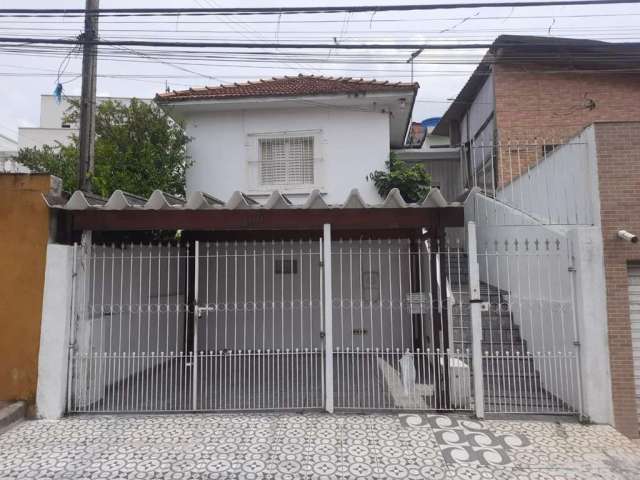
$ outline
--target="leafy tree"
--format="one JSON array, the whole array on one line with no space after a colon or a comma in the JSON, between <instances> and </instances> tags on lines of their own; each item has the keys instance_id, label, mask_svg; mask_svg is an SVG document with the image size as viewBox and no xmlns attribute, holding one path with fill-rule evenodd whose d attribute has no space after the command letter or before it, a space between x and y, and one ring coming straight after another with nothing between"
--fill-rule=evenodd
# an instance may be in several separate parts
<instances>
[{"instance_id":1,"label":"leafy tree","mask_svg":"<svg viewBox=\"0 0 640 480\"><path fill-rule=\"evenodd\" d=\"M431 184L431 177L424 169L423 164L408 165L404 162L398 159L395 153L391 152L389 159L385 164L388 170L377 170L369 174L368 179L372 180L381 197L385 198L393 188L398 188L403 198L408 202L418 202L424 199L428 192Z\"/></svg>"},{"instance_id":2,"label":"leafy tree","mask_svg":"<svg viewBox=\"0 0 640 480\"><path fill-rule=\"evenodd\" d=\"M189 139L181 127L165 114L157 105L133 99L129 105L110 100L100 103L97 108L96 119L95 162L94 171L90 178L93 192L106 197L117 189L144 196L150 195L155 188L172 194L185 195L185 171L191 164L186 149ZM60 144L38 148L24 148L19 151L16 160L36 172L49 173L62 178L65 190L72 191L78 187L77 170L79 158L79 138L74 134L69 145ZM79 105L75 102L66 116L65 122L74 123L79 119Z\"/></svg>"}]
</instances>

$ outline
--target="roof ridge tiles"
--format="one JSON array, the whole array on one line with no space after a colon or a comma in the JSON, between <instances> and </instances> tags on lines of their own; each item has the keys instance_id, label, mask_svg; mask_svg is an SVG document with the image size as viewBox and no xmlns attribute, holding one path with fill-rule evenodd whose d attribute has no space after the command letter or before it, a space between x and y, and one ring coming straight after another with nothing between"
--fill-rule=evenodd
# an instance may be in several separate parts
<instances>
[{"instance_id":1,"label":"roof ridge tiles","mask_svg":"<svg viewBox=\"0 0 640 480\"><path fill-rule=\"evenodd\" d=\"M371 90L373 92L390 92L398 90L416 90L420 86L416 83L393 82L388 80L383 80L346 77L335 77L311 74L307 75L301 73L296 76L286 75L282 77L273 77L269 79L259 79L255 81L237 82L215 86L191 87L185 90L159 93L156 98L162 101L176 101L194 99L215 99L257 97L282 96L297 96L327 94L348 94Z\"/></svg>"}]
</instances>

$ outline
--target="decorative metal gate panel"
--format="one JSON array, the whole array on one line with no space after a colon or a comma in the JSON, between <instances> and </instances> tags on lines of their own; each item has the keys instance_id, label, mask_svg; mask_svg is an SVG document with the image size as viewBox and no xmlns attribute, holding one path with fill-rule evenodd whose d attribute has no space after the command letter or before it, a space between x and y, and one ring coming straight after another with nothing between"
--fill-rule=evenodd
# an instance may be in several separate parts
<instances>
[{"instance_id":1,"label":"decorative metal gate panel","mask_svg":"<svg viewBox=\"0 0 640 480\"><path fill-rule=\"evenodd\" d=\"M350 410L472 410L472 400L469 350L450 349L450 326L454 317L459 315L463 292L455 288L459 286L459 250L440 250L436 242L414 239L378 240L334 242L332 249L334 390L336 408Z\"/></svg>"},{"instance_id":2,"label":"decorative metal gate panel","mask_svg":"<svg viewBox=\"0 0 640 480\"><path fill-rule=\"evenodd\" d=\"M468 235L453 246L422 239L330 240L330 228L325 226L324 241L206 242L155 244L84 245L79 258L69 365L68 412L149 412L267 410L448 410L484 413L534 413L575 414L581 412L579 346L575 315L573 270L569 243L558 238L493 240L477 246L475 226L470 223Z\"/></svg>"},{"instance_id":3,"label":"decorative metal gate panel","mask_svg":"<svg viewBox=\"0 0 640 480\"><path fill-rule=\"evenodd\" d=\"M84 244L77 270L77 289L70 356L68 404L67 409L71 412L114 412L171 411L191 409L193 404L193 353L188 347L187 340L191 333L188 318L190 310L187 300L191 294L189 280L193 266L193 249L191 245L169 244L150 244L90 245Z\"/></svg>"},{"instance_id":4,"label":"decorative metal gate panel","mask_svg":"<svg viewBox=\"0 0 640 480\"><path fill-rule=\"evenodd\" d=\"M318 240L301 242L257 242L127 245L93 245L80 256L78 291L76 296L73 347L70 354L68 412L157 412L210 410L315 409L324 406L324 357L321 333L323 320L321 250Z\"/></svg>"},{"instance_id":5,"label":"decorative metal gate panel","mask_svg":"<svg viewBox=\"0 0 640 480\"><path fill-rule=\"evenodd\" d=\"M196 287L194 329L195 359L194 410L254 410L321 409L324 404L324 354L321 334L323 318L322 301L322 277L320 243L316 241L207 243L196 243Z\"/></svg>"}]
</instances>

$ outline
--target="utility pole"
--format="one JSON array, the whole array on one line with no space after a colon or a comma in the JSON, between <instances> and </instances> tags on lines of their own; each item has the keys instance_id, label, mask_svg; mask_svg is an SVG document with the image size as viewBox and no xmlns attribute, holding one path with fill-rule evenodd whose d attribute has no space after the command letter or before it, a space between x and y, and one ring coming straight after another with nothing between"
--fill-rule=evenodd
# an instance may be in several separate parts
<instances>
[{"instance_id":1,"label":"utility pole","mask_svg":"<svg viewBox=\"0 0 640 480\"><path fill-rule=\"evenodd\" d=\"M82 85L81 89L79 138L80 148L78 175L79 190L91 192L90 176L94 168L95 122L96 98L97 66L97 55L98 51L96 42L98 38L98 18L99 0L86 0L84 33L80 36L83 43L82 74Z\"/></svg>"}]
</instances>

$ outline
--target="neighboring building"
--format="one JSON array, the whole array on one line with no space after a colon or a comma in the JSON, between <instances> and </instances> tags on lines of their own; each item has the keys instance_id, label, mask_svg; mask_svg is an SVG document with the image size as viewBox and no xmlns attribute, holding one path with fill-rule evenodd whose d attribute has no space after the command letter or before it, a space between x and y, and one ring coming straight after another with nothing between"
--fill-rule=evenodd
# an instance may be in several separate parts
<instances>
[{"instance_id":1,"label":"neighboring building","mask_svg":"<svg viewBox=\"0 0 640 480\"><path fill-rule=\"evenodd\" d=\"M449 136L432 135L432 131L439 121L441 117L432 117L419 122L412 122L405 148L394 150L398 158L407 163L420 163L431 177L432 186L439 188L445 197L450 199L458 197L464 190L462 174L460 167L460 157L459 148L449 146Z\"/></svg>"},{"instance_id":2,"label":"neighboring building","mask_svg":"<svg viewBox=\"0 0 640 480\"><path fill-rule=\"evenodd\" d=\"M470 151L469 145L500 145L493 158L496 179L504 184L523 172L556 145L564 143L593 122L619 122L640 120L640 74L636 69L640 45L564 38L504 35L497 38L487 54L435 128L433 134L450 136L452 145L461 145L467 156L467 175L471 177L488 162L489 149L479 156ZM509 147L515 145L531 145L526 155L520 150L519 167L500 161L498 157L509 157Z\"/></svg>"},{"instance_id":3,"label":"neighboring building","mask_svg":"<svg viewBox=\"0 0 640 480\"><path fill-rule=\"evenodd\" d=\"M78 96L64 96L60 99L53 95L41 95L40 106L40 123L38 127L20 127L18 131L18 145L19 149L27 147L41 147L45 145L54 146L58 144L68 144L73 135L78 135L79 131L77 124L71 124L65 121L65 117L74 102L80 101ZM99 104L106 100L111 100L127 104L131 101L131 98L125 97L98 97L96 101Z\"/></svg>"},{"instance_id":4,"label":"neighboring building","mask_svg":"<svg viewBox=\"0 0 640 480\"><path fill-rule=\"evenodd\" d=\"M22 173L22 166L13 161L13 157L17 154L18 148L18 143L13 139L2 134L0 134L0 173Z\"/></svg>"},{"instance_id":5,"label":"neighboring building","mask_svg":"<svg viewBox=\"0 0 640 480\"><path fill-rule=\"evenodd\" d=\"M638 313L640 276L640 247L619 239L618 232L624 230L640 235L640 204L637 199L640 158L640 75L633 64L640 50L639 44L614 44L596 41L543 37L500 36L433 131L437 134L450 136L452 144L461 146L465 186L479 188L465 215L465 220L474 220L481 226L478 241L490 244L501 235L510 237L554 234L557 240L573 245L572 259L580 264L577 269L593 269L584 292L578 297L591 303L577 314L585 323L585 332L581 336L581 349L601 353L583 357L584 368L592 373L583 379L583 388L603 392L598 404L610 409L611 422L627 435L637 437L639 432L640 390L640 317ZM597 328L604 318L607 324L604 330ZM575 253L586 247L587 254Z\"/></svg>"},{"instance_id":6,"label":"neighboring building","mask_svg":"<svg viewBox=\"0 0 640 480\"><path fill-rule=\"evenodd\" d=\"M171 115L184 121L186 132L193 139L188 150L194 162L187 175L187 190L213 192L222 198L228 198L236 189L264 200L275 190L281 191L295 202L317 189L332 203L343 201L352 189L357 188L366 202L378 202L379 197L372 183L366 180L368 174L377 169L383 169L391 148L400 148L404 146L418 84L396 83L300 75L226 86L198 88L159 94L156 99Z\"/></svg>"}]
</instances>

